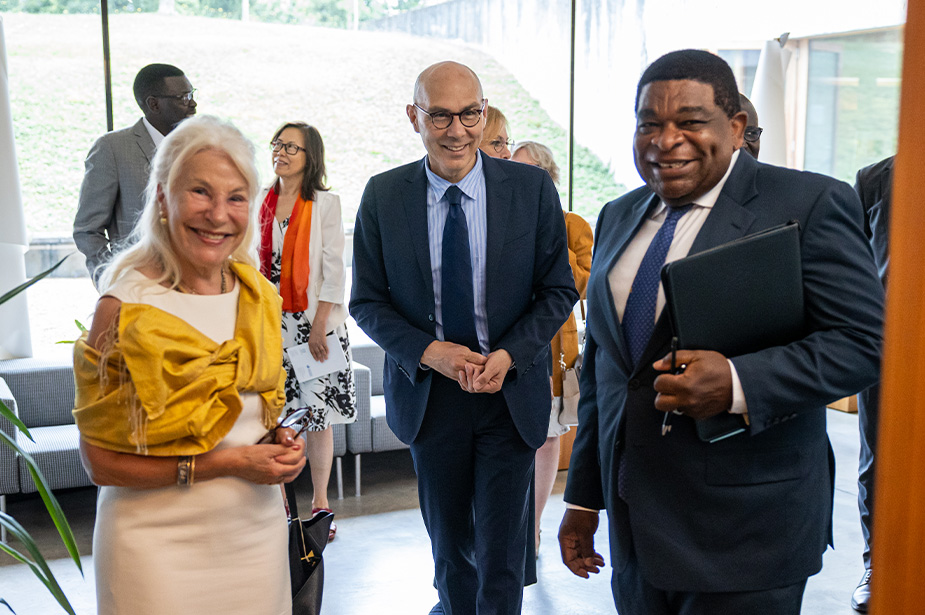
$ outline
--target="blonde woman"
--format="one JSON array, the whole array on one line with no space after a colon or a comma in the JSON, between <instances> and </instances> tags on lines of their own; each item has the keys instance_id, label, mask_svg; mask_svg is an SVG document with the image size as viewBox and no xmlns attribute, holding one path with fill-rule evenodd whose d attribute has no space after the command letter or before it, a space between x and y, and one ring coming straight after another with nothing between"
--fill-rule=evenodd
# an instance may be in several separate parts
<instances>
[{"instance_id":1,"label":"blonde woman","mask_svg":"<svg viewBox=\"0 0 925 615\"><path fill-rule=\"evenodd\" d=\"M287 615L291 612L286 516L279 484L293 480L305 465L303 442L289 429L278 430L272 444L256 444L276 423L284 404L282 346L278 335L281 305L276 291L254 266L255 197L258 189L253 147L234 126L208 116L186 120L160 144L152 165L145 208L133 235L134 244L116 256L99 279L102 292L90 330L75 346L76 397L74 415L81 434L81 460L94 483L100 486L93 546L98 613L104 615L179 613L221 613Z\"/></svg>"},{"instance_id":2,"label":"blonde woman","mask_svg":"<svg viewBox=\"0 0 925 615\"><path fill-rule=\"evenodd\" d=\"M511 148L515 144L509 137L509 125L505 116L497 107L488 106L486 113L486 122L479 148L485 154L494 158L511 159Z\"/></svg>"}]
</instances>

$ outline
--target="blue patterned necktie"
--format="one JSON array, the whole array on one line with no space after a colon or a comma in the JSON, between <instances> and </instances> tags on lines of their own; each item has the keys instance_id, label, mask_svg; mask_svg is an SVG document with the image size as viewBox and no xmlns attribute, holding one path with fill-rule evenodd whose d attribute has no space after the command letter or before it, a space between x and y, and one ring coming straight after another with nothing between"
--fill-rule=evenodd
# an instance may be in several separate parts
<instances>
[{"instance_id":1,"label":"blue patterned necktie","mask_svg":"<svg viewBox=\"0 0 925 615\"><path fill-rule=\"evenodd\" d=\"M661 270L672 242L677 224L681 217L689 211L694 204L689 204L679 208L669 207L666 219L655 235L646 252L635 277L625 308L622 323L622 328L634 367L638 364L654 329L656 308Z\"/></svg>"},{"instance_id":2,"label":"blue patterned necktie","mask_svg":"<svg viewBox=\"0 0 925 615\"><path fill-rule=\"evenodd\" d=\"M452 184L445 192L449 207L443 233L441 276L441 305L444 340L466 346L479 353L479 344L475 326L474 309L473 279L467 221L461 205L463 192L456 186Z\"/></svg>"}]
</instances>

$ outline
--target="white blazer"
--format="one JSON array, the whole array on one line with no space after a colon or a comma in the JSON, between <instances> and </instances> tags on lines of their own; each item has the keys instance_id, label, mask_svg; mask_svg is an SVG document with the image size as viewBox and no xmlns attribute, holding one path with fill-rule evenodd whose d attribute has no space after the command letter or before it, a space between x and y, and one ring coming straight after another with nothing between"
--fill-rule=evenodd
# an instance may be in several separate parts
<instances>
[{"instance_id":1,"label":"white blazer","mask_svg":"<svg viewBox=\"0 0 925 615\"><path fill-rule=\"evenodd\" d=\"M345 235L341 214L340 197L329 192L318 192L312 206L311 234L309 248L309 265L308 306L304 314L310 323L314 319L319 301L325 301L334 304L327 322L327 334L346 321L348 313L345 303L345 291L346 271L344 259ZM279 223L273 225L273 241L281 243L281 233ZM258 202L262 203L268 189Z\"/></svg>"}]
</instances>

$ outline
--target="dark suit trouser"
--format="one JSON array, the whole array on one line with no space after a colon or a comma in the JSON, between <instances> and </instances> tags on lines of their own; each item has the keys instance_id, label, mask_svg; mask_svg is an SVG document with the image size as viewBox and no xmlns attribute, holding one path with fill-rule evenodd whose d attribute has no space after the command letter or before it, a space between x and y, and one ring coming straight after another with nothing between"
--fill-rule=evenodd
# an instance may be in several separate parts
<instances>
[{"instance_id":1,"label":"dark suit trouser","mask_svg":"<svg viewBox=\"0 0 925 615\"><path fill-rule=\"evenodd\" d=\"M870 568L871 546L872 539L871 532L873 519L875 464L875 453L878 431L878 424L880 389L879 382L859 394L859 418L860 446L858 488L858 501L862 531L865 545L863 554L864 568Z\"/></svg>"},{"instance_id":2,"label":"dark suit trouser","mask_svg":"<svg viewBox=\"0 0 925 615\"><path fill-rule=\"evenodd\" d=\"M464 393L456 382L434 373L430 396L421 429L410 447L417 475L422 515L430 537L435 564L435 580L443 610L448 615L512 615L521 613L528 530L533 525L529 515L529 489L533 479L535 451L522 440L512 420L502 394L485 395Z\"/></svg>"},{"instance_id":3,"label":"dark suit trouser","mask_svg":"<svg viewBox=\"0 0 925 615\"><path fill-rule=\"evenodd\" d=\"M799 615L806 583L806 579L796 584L774 589L745 592L686 592L662 590L654 587L645 580L639 569L637 557L633 551L625 569L619 573L615 571L611 583L618 615Z\"/></svg>"}]
</instances>

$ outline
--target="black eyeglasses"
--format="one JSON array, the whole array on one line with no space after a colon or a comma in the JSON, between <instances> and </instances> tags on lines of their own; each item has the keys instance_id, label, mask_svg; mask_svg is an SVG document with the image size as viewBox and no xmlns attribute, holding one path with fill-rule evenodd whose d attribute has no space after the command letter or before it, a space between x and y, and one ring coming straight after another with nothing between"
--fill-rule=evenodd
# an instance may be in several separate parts
<instances>
[{"instance_id":1,"label":"black eyeglasses","mask_svg":"<svg viewBox=\"0 0 925 615\"><path fill-rule=\"evenodd\" d=\"M493 149L495 153L501 153L505 147L512 149L515 143L514 140L510 139L503 140L499 138L489 142L489 144Z\"/></svg>"},{"instance_id":2,"label":"black eyeglasses","mask_svg":"<svg viewBox=\"0 0 925 615\"><path fill-rule=\"evenodd\" d=\"M290 428L296 430L296 434L292 437L296 438L302 435L307 429L310 421L309 408L302 408L292 411L280 420L277 426L267 432L258 442L258 444L274 443L276 436L276 430L283 428Z\"/></svg>"},{"instance_id":3,"label":"black eyeglasses","mask_svg":"<svg viewBox=\"0 0 925 615\"><path fill-rule=\"evenodd\" d=\"M748 142L755 142L759 140L764 128L752 126L754 127L746 127L744 134L744 140Z\"/></svg>"},{"instance_id":4,"label":"black eyeglasses","mask_svg":"<svg viewBox=\"0 0 925 615\"><path fill-rule=\"evenodd\" d=\"M429 112L421 107L417 103L413 103L416 108L428 115L434 127L438 129L444 129L449 127L452 123L454 117L458 117L462 125L467 128L476 126L480 121L485 105L484 99L481 106L477 109L468 109L458 113L451 113L443 111L433 112Z\"/></svg>"},{"instance_id":5,"label":"black eyeglasses","mask_svg":"<svg viewBox=\"0 0 925 615\"><path fill-rule=\"evenodd\" d=\"M296 155L300 151L307 151L305 147L301 147L293 143L284 143L278 140L275 140L270 143L271 150L274 152L278 152L285 147L285 150L288 155Z\"/></svg>"},{"instance_id":6,"label":"black eyeglasses","mask_svg":"<svg viewBox=\"0 0 925 615\"><path fill-rule=\"evenodd\" d=\"M187 106L193 101L196 90L195 87L189 91L181 94L173 95L168 94L156 95L158 94L152 95L156 98L167 98L174 99L183 104Z\"/></svg>"}]
</instances>

